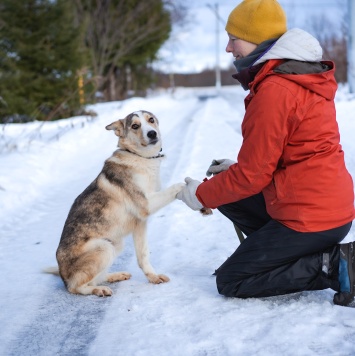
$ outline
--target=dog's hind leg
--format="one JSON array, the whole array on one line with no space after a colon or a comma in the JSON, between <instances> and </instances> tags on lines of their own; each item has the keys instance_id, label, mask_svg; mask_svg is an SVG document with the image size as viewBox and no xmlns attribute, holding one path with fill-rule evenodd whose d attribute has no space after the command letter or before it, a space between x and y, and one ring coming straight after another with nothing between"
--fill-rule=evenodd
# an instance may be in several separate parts
<instances>
[{"instance_id":1,"label":"dog's hind leg","mask_svg":"<svg viewBox=\"0 0 355 356\"><path fill-rule=\"evenodd\" d=\"M69 277L65 279L68 291L75 294L81 294L85 295L92 294L102 297L112 295L112 290L106 286L96 285L107 280L107 270L112 264L115 257L115 250L110 242L101 239L92 241L90 245L86 247L86 252L77 258L74 263L71 264Z\"/></svg>"},{"instance_id":2,"label":"dog's hind leg","mask_svg":"<svg viewBox=\"0 0 355 356\"><path fill-rule=\"evenodd\" d=\"M156 273L149 260L149 250L146 237L146 221L140 221L137 225L133 233L134 244L138 263L139 266L143 271L149 281L150 282L156 284L168 282L170 278L165 275L161 274L156 274Z\"/></svg>"},{"instance_id":3,"label":"dog's hind leg","mask_svg":"<svg viewBox=\"0 0 355 356\"><path fill-rule=\"evenodd\" d=\"M99 296L99 297L112 296L113 292L112 291L109 287L105 286L95 286L83 285L81 286L76 288L75 291L71 291L68 289L70 292L76 294L89 295L91 294Z\"/></svg>"}]
</instances>

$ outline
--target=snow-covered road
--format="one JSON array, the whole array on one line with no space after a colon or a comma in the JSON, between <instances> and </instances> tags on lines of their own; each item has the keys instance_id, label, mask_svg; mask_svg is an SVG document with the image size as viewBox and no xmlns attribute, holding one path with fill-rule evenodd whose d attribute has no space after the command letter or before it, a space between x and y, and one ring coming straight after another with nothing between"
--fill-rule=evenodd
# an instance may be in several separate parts
<instances>
[{"instance_id":1,"label":"snow-covered road","mask_svg":"<svg viewBox=\"0 0 355 356\"><path fill-rule=\"evenodd\" d=\"M9 356L96 355L183 356L222 355L355 355L355 309L334 306L332 302L333 291L304 292L286 296L261 299L227 299L218 294L212 273L236 248L238 241L232 225L216 210L212 216L204 217L177 201L153 215L149 221L148 236L152 263L157 272L167 274L171 280L168 284L150 285L137 265L131 238L126 238L126 247L111 269L132 272L132 279L111 285L115 294L110 298L72 295L66 291L60 278L41 273L42 268L55 264L55 253L66 216L74 199L98 174L104 161L115 148L117 142L114 134L105 130L105 126L135 110L144 109L154 112L159 119L163 137L163 150L167 157L162 166L162 184L166 186L181 181L187 176L202 180L212 158L235 158L241 142L240 125L244 111L243 99L246 93L238 87L223 88L219 96L214 96L214 89L180 89L173 96L166 94L155 95L148 98L134 98L121 102L101 104L92 107L98 114L97 118L88 121L84 118L73 119L68 130L68 121L47 124L41 128L41 135L32 135L39 123L1 127L3 139L10 140L18 148L10 153L3 152L0 157L0 273L2 288L0 296L0 355ZM354 110L355 100L344 93L337 101L338 118L349 170L355 176L355 144L352 140L353 124L348 114ZM346 239L355 240L353 229Z\"/></svg>"}]
</instances>

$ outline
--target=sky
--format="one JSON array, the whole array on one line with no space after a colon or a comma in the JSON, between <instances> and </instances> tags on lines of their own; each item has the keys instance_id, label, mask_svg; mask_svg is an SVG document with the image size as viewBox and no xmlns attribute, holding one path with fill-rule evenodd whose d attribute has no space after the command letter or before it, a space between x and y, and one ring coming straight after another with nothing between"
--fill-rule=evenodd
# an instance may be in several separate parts
<instances>
[{"instance_id":1,"label":"sky","mask_svg":"<svg viewBox=\"0 0 355 356\"><path fill-rule=\"evenodd\" d=\"M162 48L159 53L160 60L155 65L155 67L168 73L172 72L181 73L199 72L206 68L210 69L216 67L217 60L221 68L227 68L232 65L233 57L225 52L225 48L227 43L227 36L225 30L225 24L229 14L241 1L223 0L179 0L188 8L187 23L183 28L174 28L170 39ZM288 28L298 27L307 30L313 34L314 23L314 19L322 19L324 15L332 25L331 31L338 34L342 22L346 13L347 5L347 0L279 0L286 13L288 22ZM218 48L217 45L217 22L215 12L215 5L218 4L218 12L220 20L218 22Z\"/></svg>"},{"instance_id":2,"label":"sky","mask_svg":"<svg viewBox=\"0 0 355 356\"><path fill-rule=\"evenodd\" d=\"M332 305L334 291L328 290L297 293L279 297L242 299L221 297L218 293L212 274L237 247L239 242L232 224L217 211L205 218L179 201L175 201L149 218L147 233L151 262L157 272L170 276L170 282L159 285L150 285L137 264L131 236L126 237L126 246L112 266L112 271L129 271L132 279L110 285L114 293L110 299L69 294L59 277L41 273L42 269L56 264L55 253L68 211L75 198L96 178L104 162L116 148L117 140L112 131L105 130L105 126L139 109L151 111L158 117L163 139L163 153L167 156L161 167L162 188L184 180L187 175L202 181L212 159L225 158L235 159L242 141L240 127L244 112L243 99L246 93L240 86L222 87L218 96L214 88L196 89L177 89L173 95L169 92L155 93L146 98L132 98L124 101L98 104L88 107L97 113L96 118L78 117L54 122L0 125L0 279L2 287L0 295L0 356L53 356L86 355L123 356L313 356L317 355L350 356L355 355L355 309ZM348 169L355 177L355 122L352 114L355 110L355 96L349 94L346 87L341 85L335 101L343 148ZM344 242L355 240L354 225Z\"/></svg>"}]
</instances>

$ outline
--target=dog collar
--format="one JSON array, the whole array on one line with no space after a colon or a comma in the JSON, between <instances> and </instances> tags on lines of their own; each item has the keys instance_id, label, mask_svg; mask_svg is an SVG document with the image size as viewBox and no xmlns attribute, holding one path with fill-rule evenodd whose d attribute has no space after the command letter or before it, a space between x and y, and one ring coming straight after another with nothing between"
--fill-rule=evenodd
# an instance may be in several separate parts
<instances>
[{"instance_id":1,"label":"dog collar","mask_svg":"<svg viewBox=\"0 0 355 356\"><path fill-rule=\"evenodd\" d=\"M165 157L165 155L160 153L159 154L155 156L147 157L142 156L134 152L132 152L126 149L125 151L129 152L130 153L138 156L142 158L150 159L154 159L161 158ZM163 150L161 148L160 152Z\"/></svg>"},{"instance_id":2,"label":"dog collar","mask_svg":"<svg viewBox=\"0 0 355 356\"><path fill-rule=\"evenodd\" d=\"M146 158L150 159L161 158L166 156L164 154L160 154L160 153L156 156L150 157L146 157Z\"/></svg>"}]
</instances>

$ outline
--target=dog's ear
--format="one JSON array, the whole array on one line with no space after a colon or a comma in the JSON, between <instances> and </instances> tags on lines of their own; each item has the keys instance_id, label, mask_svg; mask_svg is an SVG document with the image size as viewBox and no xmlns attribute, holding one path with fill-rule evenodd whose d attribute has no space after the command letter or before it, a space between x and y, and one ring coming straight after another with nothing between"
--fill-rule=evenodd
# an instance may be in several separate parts
<instances>
[{"instance_id":1,"label":"dog's ear","mask_svg":"<svg viewBox=\"0 0 355 356\"><path fill-rule=\"evenodd\" d=\"M109 130L114 130L114 132L118 137L122 137L124 132L124 120L121 119L121 120L116 121L112 123L111 124L106 126L106 129Z\"/></svg>"}]
</instances>

